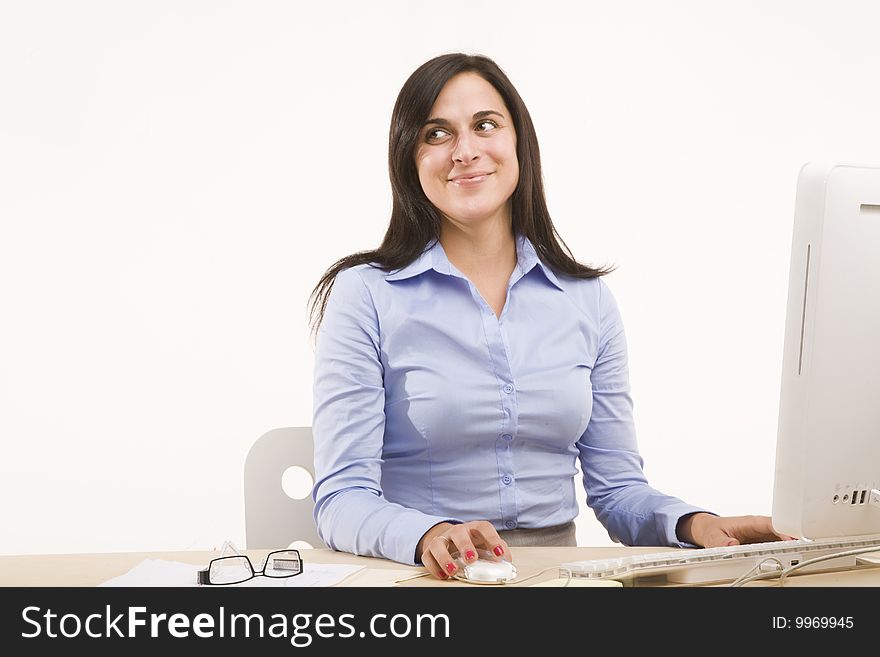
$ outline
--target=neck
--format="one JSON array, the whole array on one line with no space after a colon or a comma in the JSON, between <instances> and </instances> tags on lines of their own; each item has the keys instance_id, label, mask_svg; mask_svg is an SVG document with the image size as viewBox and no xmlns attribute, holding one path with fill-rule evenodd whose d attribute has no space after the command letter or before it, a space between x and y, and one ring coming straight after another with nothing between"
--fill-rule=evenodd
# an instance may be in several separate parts
<instances>
[{"instance_id":1,"label":"neck","mask_svg":"<svg viewBox=\"0 0 880 657\"><path fill-rule=\"evenodd\" d=\"M444 220L441 229L440 242L450 262L464 273L482 275L497 273L509 273L516 266L516 248L515 237L509 223L502 225L497 223L493 225L489 224L475 227L463 227Z\"/></svg>"}]
</instances>

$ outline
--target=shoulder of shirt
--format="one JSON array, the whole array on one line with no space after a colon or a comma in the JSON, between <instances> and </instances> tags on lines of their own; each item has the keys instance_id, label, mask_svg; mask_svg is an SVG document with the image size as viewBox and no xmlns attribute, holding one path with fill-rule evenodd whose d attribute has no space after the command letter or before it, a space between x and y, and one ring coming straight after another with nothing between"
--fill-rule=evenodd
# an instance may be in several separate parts
<instances>
[{"instance_id":1,"label":"shoulder of shirt","mask_svg":"<svg viewBox=\"0 0 880 657\"><path fill-rule=\"evenodd\" d=\"M602 277L586 278L580 278L556 272L556 277L566 294L571 298L574 303L587 312L593 311L599 305L605 305L609 300L613 301L613 296L608 285Z\"/></svg>"},{"instance_id":2,"label":"shoulder of shirt","mask_svg":"<svg viewBox=\"0 0 880 657\"><path fill-rule=\"evenodd\" d=\"M338 273L337 277L345 276L356 282L359 277L365 286L371 287L376 283L384 280L388 273L383 271L377 264L364 263L345 268Z\"/></svg>"},{"instance_id":3,"label":"shoulder of shirt","mask_svg":"<svg viewBox=\"0 0 880 657\"><path fill-rule=\"evenodd\" d=\"M362 285L374 292L381 284L385 282L385 278L390 272L383 271L378 265L374 264L365 263L344 268L337 274L337 278L343 277L350 284Z\"/></svg>"},{"instance_id":4,"label":"shoulder of shirt","mask_svg":"<svg viewBox=\"0 0 880 657\"><path fill-rule=\"evenodd\" d=\"M385 278L388 274L381 269L378 264L363 263L348 267L339 271L334 282L334 287L338 286L349 294L359 294L364 300L382 298L382 289L385 283Z\"/></svg>"}]
</instances>

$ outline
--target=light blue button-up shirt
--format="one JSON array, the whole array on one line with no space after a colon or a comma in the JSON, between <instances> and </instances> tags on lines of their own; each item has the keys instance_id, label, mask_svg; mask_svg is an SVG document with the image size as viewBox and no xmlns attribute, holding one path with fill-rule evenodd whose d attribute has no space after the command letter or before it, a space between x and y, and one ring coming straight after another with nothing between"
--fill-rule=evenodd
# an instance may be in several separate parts
<instances>
[{"instance_id":1,"label":"light blue button-up shirt","mask_svg":"<svg viewBox=\"0 0 880 657\"><path fill-rule=\"evenodd\" d=\"M516 235L517 265L509 280L504 310L498 318L473 284L448 259L440 242L435 240L413 263L389 274L369 265L354 266L337 274L317 339L314 377L315 517L321 538L333 549L415 564L417 542L428 529L442 521L489 520L498 530L547 527L570 522L578 513L574 481L579 458L588 503L613 540L632 545L688 545L678 541L675 530L680 516L702 510L648 486L637 447L629 384L625 335L616 303L605 281L557 275L540 260L527 237Z\"/></svg>"}]
</instances>

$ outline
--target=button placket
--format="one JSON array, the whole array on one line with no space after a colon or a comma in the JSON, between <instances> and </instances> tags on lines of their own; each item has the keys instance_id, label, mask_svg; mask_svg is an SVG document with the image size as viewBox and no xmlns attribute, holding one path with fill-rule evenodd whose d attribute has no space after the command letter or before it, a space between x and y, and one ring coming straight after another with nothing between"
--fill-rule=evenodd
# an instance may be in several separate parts
<instances>
[{"instance_id":1,"label":"button placket","mask_svg":"<svg viewBox=\"0 0 880 657\"><path fill-rule=\"evenodd\" d=\"M516 442L515 438L518 427L518 411L516 404L514 377L511 366L511 355L505 343L505 335L500 322L495 319L494 312L483 315L483 323L489 355L497 378L500 401L503 412L495 444L500 510L500 519L504 527L516 527L517 511L515 471L512 452Z\"/></svg>"}]
</instances>

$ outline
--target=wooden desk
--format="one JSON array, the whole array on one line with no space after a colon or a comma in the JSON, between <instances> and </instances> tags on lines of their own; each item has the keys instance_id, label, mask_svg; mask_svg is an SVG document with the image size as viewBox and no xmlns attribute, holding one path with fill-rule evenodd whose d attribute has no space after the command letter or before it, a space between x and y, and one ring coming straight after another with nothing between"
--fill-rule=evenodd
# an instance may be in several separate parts
<instances>
[{"instance_id":1,"label":"wooden desk","mask_svg":"<svg viewBox=\"0 0 880 657\"><path fill-rule=\"evenodd\" d=\"M42 587L47 586L94 586L126 572L146 559L160 559L205 565L220 554L209 551L187 551L183 552L143 552L0 556L0 586ZM528 547L510 548L521 579L548 570L523 584L525 586L558 577L556 567L562 562L669 550L668 547L610 547L562 547L546 548ZM413 567L382 559L357 556L325 549L301 550L305 563L336 563L364 565L365 569L347 578L338 586L393 586L396 579L425 571L420 567ZM787 580L786 587L812 586L867 587L880 586L880 567L869 567L848 571L794 575ZM475 586L454 580L440 582L429 576L403 582L397 586L419 587L434 586L469 588ZM247 550L247 554L253 558L263 557L270 550ZM745 586L774 586L773 581L755 581Z\"/></svg>"}]
</instances>

